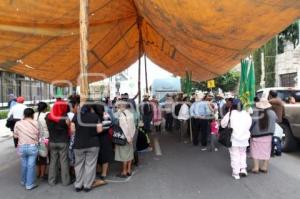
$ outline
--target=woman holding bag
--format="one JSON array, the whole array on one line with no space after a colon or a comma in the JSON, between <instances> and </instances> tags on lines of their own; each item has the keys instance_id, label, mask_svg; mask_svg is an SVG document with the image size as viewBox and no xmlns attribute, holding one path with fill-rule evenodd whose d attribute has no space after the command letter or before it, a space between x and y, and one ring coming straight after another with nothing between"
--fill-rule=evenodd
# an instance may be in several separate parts
<instances>
[{"instance_id":1,"label":"woman holding bag","mask_svg":"<svg viewBox=\"0 0 300 199\"><path fill-rule=\"evenodd\" d=\"M37 187L36 180L36 160L38 153L39 130L38 122L34 120L34 110L31 108L26 108L24 111L24 119L17 122L14 128L14 138L18 138L18 150L20 155L21 161L21 185L25 186L26 190L31 190Z\"/></svg>"},{"instance_id":2,"label":"woman holding bag","mask_svg":"<svg viewBox=\"0 0 300 199\"><path fill-rule=\"evenodd\" d=\"M237 180L242 176L244 177L247 176L247 172L246 167L247 169L246 156L246 149L249 144L248 139L249 141L250 135L250 129L252 121L250 114L242 109L242 106L240 100L234 98L232 105L231 111L227 113L224 117L221 122L221 126L225 129L228 125L233 129L231 137L232 146L229 149L231 161L232 173L233 178Z\"/></svg>"},{"instance_id":3,"label":"woman holding bag","mask_svg":"<svg viewBox=\"0 0 300 199\"><path fill-rule=\"evenodd\" d=\"M136 129L134 120L134 116L132 112L128 109L127 103L122 101L118 103L119 111L119 125L123 132L127 140L127 142L125 146L116 145L115 150L115 160L123 163L122 166L122 170L118 177L122 178L126 178L132 174L131 165L132 167L132 161L134 158L134 151L133 140L135 133Z\"/></svg>"},{"instance_id":4,"label":"woman holding bag","mask_svg":"<svg viewBox=\"0 0 300 199\"><path fill-rule=\"evenodd\" d=\"M276 114L271 108L271 104L267 100L261 99L262 100L256 103L256 109L253 115L253 126L251 130L251 138L250 145L251 155L253 159L254 163L252 170L253 173L257 173L261 172L266 173L268 172L268 168L269 160L271 155L272 143L272 137L274 133L276 120L278 119ZM262 161L261 168L259 162Z\"/></svg>"},{"instance_id":5,"label":"woman holding bag","mask_svg":"<svg viewBox=\"0 0 300 199\"><path fill-rule=\"evenodd\" d=\"M39 111L34 114L34 120L36 120L37 121L39 125L40 135L40 139L39 141L40 145L43 145L45 154L39 153L37 160L38 177L46 180L48 179L45 173L48 159L48 149L47 151L48 145L49 133L45 118L46 118L47 113L46 113L48 105L44 102L39 102L37 106L37 111Z\"/></svg>"}]
</instances>

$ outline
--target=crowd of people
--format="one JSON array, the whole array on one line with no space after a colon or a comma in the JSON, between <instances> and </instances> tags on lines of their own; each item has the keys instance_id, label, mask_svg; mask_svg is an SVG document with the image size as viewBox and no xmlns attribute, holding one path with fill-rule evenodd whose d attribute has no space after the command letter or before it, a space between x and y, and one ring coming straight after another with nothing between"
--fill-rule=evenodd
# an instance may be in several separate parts
<instances>
[{"instance_id":1,"label":"crowd of people","mask_svg":"<svg viewBox=\"0 0 300 199\"><path fill-rule=\"evenodd\" d=\"M182 93L175 95L166 94L165 103L160 103L155 96L144 95L141 103L137 107L134 98L130 99L127 93L112 101L108 97L100 101L90 100L80 103L80 95L71 95L68 101L58 97L48 113L48 104L39 101L35 110L23 104L25 99L21 97L17 98L8 115L8 122L13 133L14 141L21 159L21 183L28 191L38 186L36 182L37 177L47 180L50 186L55 186L59 181L59 175L63 185L69 185L73 183L76 191L89 191L93 188L106 184L110 163L115 160L122 163L118 177L126 178L132 175L133 163L138 164L138 151L152 149L149 136L151 132L162 133L162 122L165 121L165 131L172 132L179 131L179 135L191 141L194 146L201 144L201 151L209 150L216 153L220 147L218 140L221 130L229 126L233 129L231 137L232 145L229 149L233 178L239 179L248 175L247 164L247 148L250 149L250 154L253 160L253 167L250 171L256 174L260 172L267 173L269 161L271 154L280 155L280 135L275 133L280 131L280 125L284 116L284 109L282 101L278 98L276 92L271 91L269 100L255 98L256 102L250 111L243 109L243 105L239 99L232 97L225 98L223 94L215 95L211 93L199 94L194 94L190 97ZM119 126L126 138L126 145L113 144L114 126Z\"/></svg>"}]
</instances>

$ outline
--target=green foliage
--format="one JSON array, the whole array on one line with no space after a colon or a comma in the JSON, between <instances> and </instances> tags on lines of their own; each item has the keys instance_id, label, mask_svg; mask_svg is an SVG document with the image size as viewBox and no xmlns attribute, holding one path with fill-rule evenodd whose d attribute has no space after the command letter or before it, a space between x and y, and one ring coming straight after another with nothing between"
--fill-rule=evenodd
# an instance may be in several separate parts
<instances>
[{"instance_id":1,"label":"green foliage","mask_svg":"<svg viewBox=\"0 0 300 199\"><path fill-rule=\"evenodd\" d=\"M294 44L294 49L299 43L299 36L298 38L299 32L299 27L298 29L299 24L296 22L286 28L285 30L278 34L278 53L283 53L284 51L284 44L288 41Z\"/></svg>"},{"instance_id":2,"label":"green foliage","mask_svg":"<svg viewBox=\"0 0 300 199\"><path fill-rule=\"evenodd\" d=\"M216 87L220 88L225 92L232 91L236 90L238 85L240 76L240 72L236 71L231 71L223 75L216 78L215 79L216 83Z\"/></svg>"},{"instance_id":3,"label":"green foliage","mask_svg":"<svg viewBox=\"0 0 300 199\"><path fill-rule=\"evenodd\" d=\"M216 87L219 88L220 88L225 92L232 91L236 90L239 82L240 74L239 72L235 71L231 71L221 76L215 78ZM205 81L201 81L203 82L192 82L192 92L196 90L200 90L205 91L209 90L207 87L207 82Z\"/></svg>"},{"instance_id":4,"label":"green foliage","mask_svg":"<svg viewBox=\"0 0 300 199\"><path fill-rule=\"evenodd\" d=\"M0 119L6 119L8 114L8 111L0 111Z\"/></svg>"},{"instance_id":5,"label":"green foliage","mask_svg":"<svg viewBox=\"0 0 300 199\"><path fill-rule=\"evenodd\" d=\"M256 49L258 50L255 50L253 54L253 58L255 74L255 88L256 90L260 89L261 75L262 74L261 67L261 49Z\"/></svg>"},{"instance_id":6,"label":"green foliage","mask_svg":"<svg viewBox=\"0 0 300 199\"><path fill-rule=\"evenodd\" d=\"M273 87L275 84L275 69L276 51L276 37L267 42L267 43L264 47L264 53L265 71L265 86L268 87Z\"/></svg>"}]
</instances>

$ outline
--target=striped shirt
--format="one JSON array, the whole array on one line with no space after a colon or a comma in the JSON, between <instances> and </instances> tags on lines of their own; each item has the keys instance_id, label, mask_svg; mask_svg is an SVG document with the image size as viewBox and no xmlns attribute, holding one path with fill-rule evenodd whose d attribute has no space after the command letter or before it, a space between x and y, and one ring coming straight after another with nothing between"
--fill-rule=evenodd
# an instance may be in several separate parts
<instances>
[{"instance_id":1,"label":"striped shirt","mask_svg":"<svg viewBox=\"0 0 300 199\"><path fill-rule=\"evenodd\" d=\"M30 119L24 119L17 122L14 129L14 137L17 138L18 138L18 145L31 144L38 144L39 138L39 131L38 122Z\"/></svg>"}]
</instances>

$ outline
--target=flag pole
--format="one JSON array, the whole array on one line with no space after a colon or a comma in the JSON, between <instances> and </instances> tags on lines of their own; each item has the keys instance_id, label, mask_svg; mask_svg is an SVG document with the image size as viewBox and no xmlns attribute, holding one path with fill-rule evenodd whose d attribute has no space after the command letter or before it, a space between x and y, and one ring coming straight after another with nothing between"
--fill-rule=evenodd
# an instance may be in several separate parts
<instances>
[{"instance_id":1,"label":"flag pole","mask_svg":"<svg viewBox=\"0 0 300 199\"><path fill-rule=\"evenodd\" d=\"M85 102L88 97L89 93L88 76L87 70L89 65L88 60L88 35L89 21L88 17L89 9L89 0L80 0L80 72L79 83L78 81L80 88L80 96L81 103Z\"/></svg>"}]
</instances>

